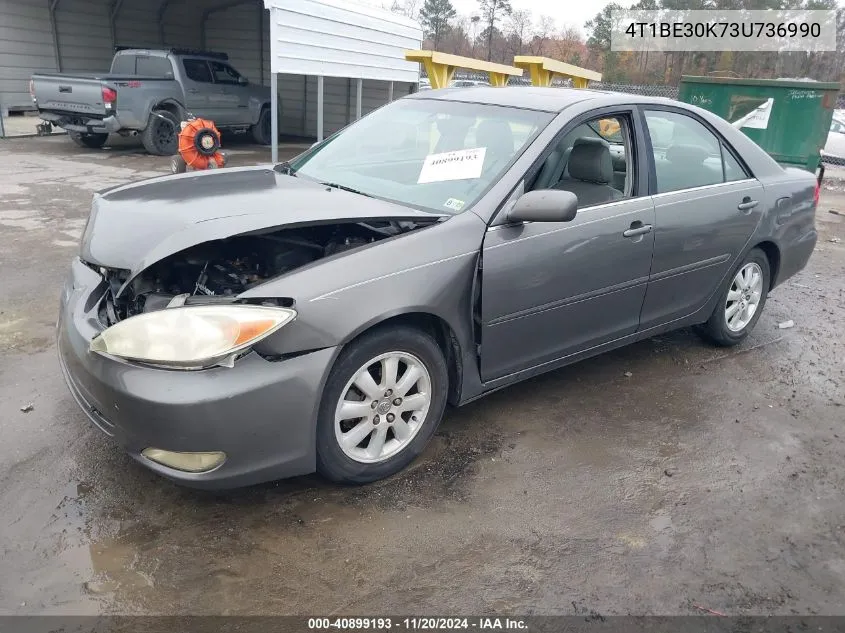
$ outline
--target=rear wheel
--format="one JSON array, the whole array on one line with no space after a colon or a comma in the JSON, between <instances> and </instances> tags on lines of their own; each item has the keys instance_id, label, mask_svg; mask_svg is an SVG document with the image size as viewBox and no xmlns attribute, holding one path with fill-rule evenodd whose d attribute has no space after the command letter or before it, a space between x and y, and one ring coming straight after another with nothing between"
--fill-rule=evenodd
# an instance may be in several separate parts
<instances>
[{"instance_id":1,"label":"rear wheel","mask_svg":"<svg viewBox=\"0 0 845 633\"><path fill-rule=\"evenodd\" d=\"M708 339L720 346L733 346L745 339L756 324L760 317L767 298L768 289L770 285L770 265L766 255L761 249L753 249L736 269L726 282L713 313L706 323L700 328L700 332Z\"/></svg>"},{"instance_id":2,"label":"rear wheel","mask_svg":"<svg viewBox=\"0 0 845 633\"><path fill-rule=\"evenodd\" d=\"M166 110L154 110L151 114L148 124L141 136L142 143L147 152L153 155L170 156L177 153L178 145L179 121L175 114Z\"/></svg>"},{"instance_id":3,"label":"rear wheel","mask_svg":"<svg viewBox=\"0 0 845 633\"><path fill-rule=\"evenodd\" d=\"M355 342L342 353L335 365L326 384L321 402L317 432L317 466L320 473L333 481L357 484L370 482L387 477L403 469L422 452L441 421L445 409L448 386L447 366L437 342L429 335L413 328L397 327L373 331Z\"/></svg>"},{"instance_id":4,"label":"rear wheel","mask_svg":"<svg viewBox=\"0 0 845 633\"><path fill-rule=\"evenodd\" d=\"M270 145L272 138L272 122L271 113L269 108L263 108L259 116L258 122L250 127L250 131L254 141L258 144L263 145Z\"/></svg>"},{"instance_id":5,"label":"rear wheel","mask_svg":"<svg viewBox=\"0 0 845 633\"><path fill-rule=\"evenodd\" d=\"M108 138L108 133L91 133L69 132L68 135L73 142L80 147L92 149L99 149L104 146Z\"/></svg>"}]
</instances>

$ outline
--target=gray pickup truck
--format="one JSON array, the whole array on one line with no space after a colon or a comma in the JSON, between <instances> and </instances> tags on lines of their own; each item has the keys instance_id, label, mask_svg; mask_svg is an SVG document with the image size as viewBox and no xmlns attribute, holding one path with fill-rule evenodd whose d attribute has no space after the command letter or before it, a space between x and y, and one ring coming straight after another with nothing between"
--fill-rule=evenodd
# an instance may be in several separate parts
<instances>
[{"instance_id":1,"label":"gray pickup truck","mask_svg":"<svg viewBox=\"0 0 845 633\"><path fill-rule=\"evenodd\" d=\"M152 50L124 49L116 51L109 74L34 74L30 83L30 93L42 119L67 131L74 142L86 148L101 148L111 132L126 136L139 134L146 150L153 155L171 155L177 153L179 124L188 114L212 120L220 130L251 133L256 143L269 144L271 139L270 88L251 83L230 65L226 54L182 49Z\"/></svg>"}]
</instances>

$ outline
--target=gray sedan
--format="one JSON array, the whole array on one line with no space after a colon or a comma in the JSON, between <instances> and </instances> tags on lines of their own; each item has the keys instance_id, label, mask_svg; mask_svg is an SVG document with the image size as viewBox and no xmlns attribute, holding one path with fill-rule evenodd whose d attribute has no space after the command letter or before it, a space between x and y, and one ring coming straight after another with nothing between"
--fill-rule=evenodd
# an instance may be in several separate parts
<instances>
[{"instance_id":1,"label":"gray sedan","mask_svg":"<svg viewBox=\"0 0 845 633\"><path fill-rule=\"evenodd\" d=\"M780 166L732 125L705 111L673 101L584 90L482 87L417 93L387 105L306 151L290 163L169 176L114 188L96 194L81 246L62 295L58 332L61 363L71 392L89 419L145 466L183 484L220 489L317 471L337 482L365 483L397 473L423 451L449 405L460 405L519 381L668 330L692 325L718 346L741 343L758 320L770 291L805 266L817 240L814 222L819 186L813 174Z\"/></svg>"}]
</instances>

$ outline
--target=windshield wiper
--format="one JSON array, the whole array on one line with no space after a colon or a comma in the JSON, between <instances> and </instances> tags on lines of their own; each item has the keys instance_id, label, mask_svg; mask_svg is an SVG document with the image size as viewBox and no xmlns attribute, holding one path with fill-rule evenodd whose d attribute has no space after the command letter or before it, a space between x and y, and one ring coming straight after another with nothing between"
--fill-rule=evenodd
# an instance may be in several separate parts
<instances>
[{"instance_id":1,"label":"windshield wiper","mask_svg":"<svg viewBox=\"0 0 845 633\"><path fill-rule=\"evenodd\" d=\"M367 197L373 198L374 196L350 187L336 183L328 182L321 182L320 184L331 188L335 188L353 193Z\"/></svg>"}]
</instances>

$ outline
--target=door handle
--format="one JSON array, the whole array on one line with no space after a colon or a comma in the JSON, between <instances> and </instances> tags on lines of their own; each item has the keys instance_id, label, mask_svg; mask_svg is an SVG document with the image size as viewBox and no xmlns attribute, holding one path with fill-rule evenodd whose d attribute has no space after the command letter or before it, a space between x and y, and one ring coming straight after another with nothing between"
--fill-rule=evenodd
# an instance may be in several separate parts
<instances>
[{"instance_id":1,"label":"door handle","mask_svg":"<svg viewBox=\"0 0 845 633\"><path fill-rule=\"evenodd\" d=\"M635 237L647 234L651 232L653 228L653 226L649 224L642 224L639 220L631 223L631 228L623 232L623 237L628 238Z\"/></svg>"},{"instance_id":2,"label":"door handle","mask_svg":"<svg viewBox=\"0 0 845 633\"><path fill-rule=\"evenodd\" d=\"M745 211L749 211L758 205L758 200L753 200L747 196L743 198L742 202L737 205L738 210Z\"/></svg>"},{"instance_id":3,"label":"door handle","mask_svg":"<svg viewBox=\"0 0 845 633\"><path fill-rule=\"evenodd\" d=\"M199 90L194 88L190 88L186 91L193 94L199 93Z\"/></svg>"}]
</instances>

